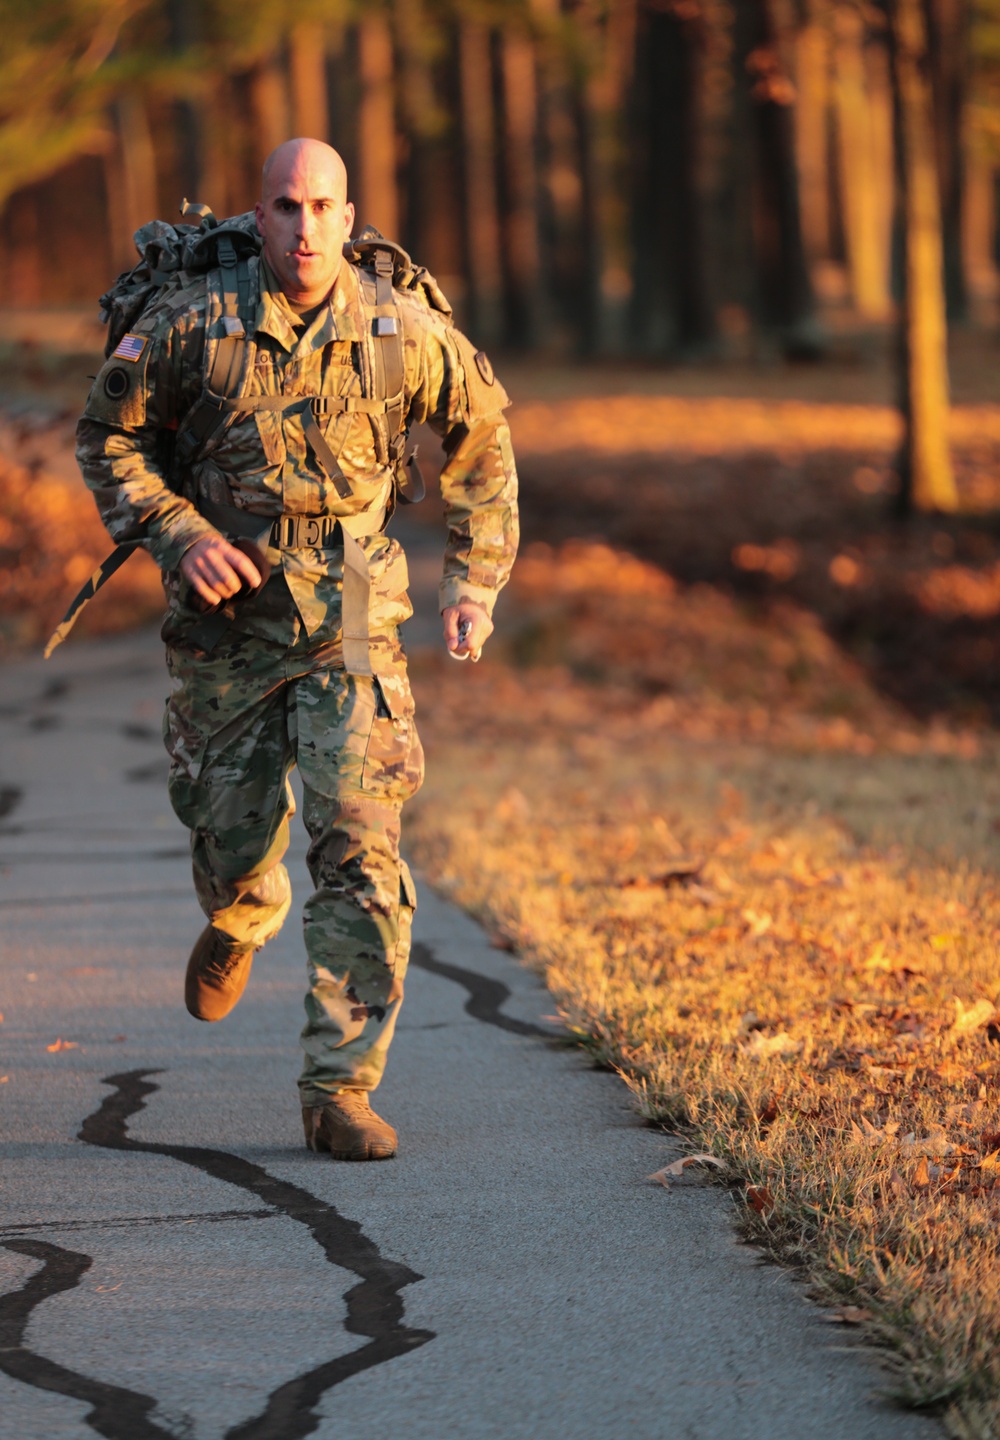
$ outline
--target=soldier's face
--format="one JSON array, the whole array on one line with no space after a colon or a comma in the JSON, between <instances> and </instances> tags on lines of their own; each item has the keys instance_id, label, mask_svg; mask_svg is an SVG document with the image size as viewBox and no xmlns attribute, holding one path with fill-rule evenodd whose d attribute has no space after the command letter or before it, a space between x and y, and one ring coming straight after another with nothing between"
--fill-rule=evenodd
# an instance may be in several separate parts
<instances>
[{"instance_id":1,"label":"soldier's face","mask_svg":"<svg viewBox=\"0 0 1000 1440\"><path fill-rule=\"evenodd\" d=\"M288 299L303 305L319 304L326 298L338 275L343 258L343 245L350 235L354 220L354 206L346 201L346 176L324 153L328 147L303 150L283 164L277 164L267 178L262 199L256 206L257 226L264 240L264 254Z\"/></svg>"}]
</instances>

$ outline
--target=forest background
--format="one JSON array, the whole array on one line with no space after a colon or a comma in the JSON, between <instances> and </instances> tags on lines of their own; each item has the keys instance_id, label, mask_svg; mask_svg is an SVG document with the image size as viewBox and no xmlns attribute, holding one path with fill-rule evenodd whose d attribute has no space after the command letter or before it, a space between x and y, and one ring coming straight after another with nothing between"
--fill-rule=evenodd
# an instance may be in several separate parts
<instances>
[{"instance_id":1,"label":"forest background","mask_svg":"<svg viewBox=\"0 0 1000 1440\"><path fill-rule=\"evenodd\" d=\"M916 23L916 54L929 82L949 318L981 320L996 292L996 177L1000 154L1000 3L986 0L563 0L175 0L2 0L0 64L0 305L84 302L105 288L108 274L132 264L131 232L151 216L175 217L181 196L208 202L221 216L253 205L262 157L290 133L327 138L345 153L360 218L400 241L437 275L479 342L559 352L681 358L709 354L820 354L844 313L867 326L885 325L902 293L893 116L893 37Z\"/></svg>"}]
</instances>

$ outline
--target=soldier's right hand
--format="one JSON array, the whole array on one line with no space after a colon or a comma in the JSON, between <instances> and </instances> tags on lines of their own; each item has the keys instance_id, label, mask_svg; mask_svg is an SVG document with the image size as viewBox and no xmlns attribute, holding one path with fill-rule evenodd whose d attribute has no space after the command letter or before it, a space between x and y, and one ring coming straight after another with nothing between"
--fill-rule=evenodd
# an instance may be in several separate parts
<instances>
[{"instance_id":1,"label":"soldier's right hand","mask_svg":"<svg viewBox=\"0 0 1000 1440\"><path fill-rule=\"evenodd\" d=\"M183 555L180 562L180 572L208 607L216 607L245 589L254 590L262 584L262 576L249 557L219 535L205 537L194 544Z\"/></svg>"}]
</instances>

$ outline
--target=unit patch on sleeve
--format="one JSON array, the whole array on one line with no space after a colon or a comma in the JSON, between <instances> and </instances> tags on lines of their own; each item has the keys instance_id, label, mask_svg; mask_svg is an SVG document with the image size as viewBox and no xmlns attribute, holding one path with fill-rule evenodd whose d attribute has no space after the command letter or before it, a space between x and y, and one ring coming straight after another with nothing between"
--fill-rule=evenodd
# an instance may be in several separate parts
<instances>
[{"instance_id":1,"label":"unit patch on sleeve","mask_svg":"<svg viewBox=\"0 0 1000 1440\"><path fill-rule=\"evenodd\" d=\"M139 360L147 343L147 337L130 333L125 335L113 353L115 358L135 362Z\"/></svg>"}]
</instances>

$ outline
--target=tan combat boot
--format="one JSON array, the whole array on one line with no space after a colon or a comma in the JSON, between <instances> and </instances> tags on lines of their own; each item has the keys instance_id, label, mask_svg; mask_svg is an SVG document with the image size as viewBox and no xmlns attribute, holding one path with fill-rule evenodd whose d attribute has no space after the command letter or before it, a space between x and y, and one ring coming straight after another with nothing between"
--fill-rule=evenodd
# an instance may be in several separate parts
<instances>
[{"instance_id":1,"label":"tan combat boot","mask_svg":"<svg viewBox=\"0 0 1000 1440\"><path fill-rule=\"evenodd\" d=\"M185 1003L190 1014L201 1021L215 1022L225 1017L237 1004L248 982L254 954L254 949L230 950L220 932L209 924L198 937L188 963L185 981Z\"/></svg>"},{"instance_id":2,"label":"tan combat boot","mask_svg":"<svg viewBox=\"0 0 1000 1440\"><path fill-rule=\"evenodd\" d=\"M367 1092L356 1090L346 1090L332 1094L324 1105L302 1108L306 1145L315 1152L328 1152L332 1158L343 1160L379 1160L394 1157L397 1147L397 1134L391 1126L372 1111Z\"/></svg>"}]
</instances>

